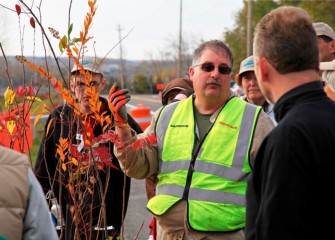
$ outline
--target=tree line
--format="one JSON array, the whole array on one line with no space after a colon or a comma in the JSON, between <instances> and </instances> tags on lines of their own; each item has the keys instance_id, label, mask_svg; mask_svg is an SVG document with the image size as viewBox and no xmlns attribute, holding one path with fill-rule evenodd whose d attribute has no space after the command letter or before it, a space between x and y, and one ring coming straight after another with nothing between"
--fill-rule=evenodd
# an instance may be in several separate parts
<instances>
[{"instance_id":1,"label":"tree line","mask_svg":"<svg viewBox=\"0 0 335 240\"><path fill-rule=\"evenodd\" d=\"M331 26L334 30L335 26L335 2L327 0L279 0L253 0L252 3L252 10L251 27L252 33L255 28L259 20L267 13L273 9L278 8L276 7L287 5L300 7L306 10L312 18L314 22L324 22ZM247 41L248 7L248 1L244 1L243 8L239 11L237 13L235 17L235 24L232 28L225 31L223 35L223 39L232 50L234 54L235 59L234 70L235 73L238 72L239 64L241 61L247 57Z\"/></svg>"}]
</instances>

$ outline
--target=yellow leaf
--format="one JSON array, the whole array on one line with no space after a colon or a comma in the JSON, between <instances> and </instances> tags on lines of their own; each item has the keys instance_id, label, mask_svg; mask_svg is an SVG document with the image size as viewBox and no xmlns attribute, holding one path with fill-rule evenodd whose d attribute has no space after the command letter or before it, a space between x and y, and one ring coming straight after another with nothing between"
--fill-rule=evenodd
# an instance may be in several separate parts
<instances>
[{"instance_id":1,"label":"yellow leaf","mask_svg":"<svg viewBox=\"0 0 335 240\"><path fill-rule=\"evenodd\" d=\"M40 98L31 96L26 96L25 99L32 101L36 101L41 102L42 100Z\"/></svg>"},{"instance_id":2,"label":"yellow leaf","mask_svg":"<svg viewBox=\"0 0 335 240\"><path fill-rule=\"evenodd\" d=\"M47 128L46 135L48 135L49 130L52 123L53 119L51 119L48 124Z\"/></svg>"},{"instance_id":3,"label":"yellow leaf","mask_svg":"<svg viewBox=\"0 0 335 240\"><path fill-rule=\"evenodd\" d=\"M15 92L11 89L13 88L8 87L4 94L5 102L5 106L8 107L12 104L13 104L15 96Z\"/></svg>"},{"instance_id":4,"label":"yellow leaf","mask_svg":"<svg viewBox=\"0 0 335 240\"><path fill-rule=\"evenodd\" d=\"M72 157L71 162L76 166L78 166L78 162L76 158Z\"/></svg>"},{"instance_id":5,"label":"yellow leaf","mask_svg":"<svg viewBox=\"0 0 335 240\"><path fill-rule=\"evenodd\" d=\"M38 114L35 118L34 123L34 127L36 127L36 125L40 119L42 115L43 114Z\"/></svg>"},{"instance_id":6,"label":"yellow leaf","mask_svg":"<svg viewBox=\"0 0 335 240\"><path fill-rule=\"evenodd\" d=\"M77 47L74 47L72 48L75 53L75 54L79 55L79 51Z\"/></svg>"},{"instance_id":7,"label":"yellow leaf","mask_svg":"<svg viewBox=\"0 0 335 240\"><path fill-rule=\"evenodd\" d=\"M62 167L63 171L66 171L66 164L64 163L62 163Z\"/></svg>"},{"instance_id":8,"label":"yellow leaf","mask_svg":"<svg viewBox=\"0 0 335 240\"><path fill-rule=\"evenodd\" d=\"M13 120L9 120L8 122L7 120L6 127L7 129L10 134L11 136L13 132L15 127L16 127L16 122Z\"/></svg>"}]
</instances>

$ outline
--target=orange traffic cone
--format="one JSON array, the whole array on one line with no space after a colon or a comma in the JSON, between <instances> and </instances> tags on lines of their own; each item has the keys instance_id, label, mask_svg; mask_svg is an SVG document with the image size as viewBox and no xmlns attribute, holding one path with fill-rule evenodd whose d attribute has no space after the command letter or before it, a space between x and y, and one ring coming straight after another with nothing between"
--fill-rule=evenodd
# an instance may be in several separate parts
<instances>
[{"instance_id":1,"label":"orange traffic cone","mask_svg":"<svg viewBox=\"0 0 335 240\"><path fill-rule=\"evenodd\" d=\"M134 119L140 126L143 131L150 125L151 121L151 117L150 108L148 107L146 107L142 104L137 104L137 107L130 110L130 114Z\"/></svg>"}]
</instances>

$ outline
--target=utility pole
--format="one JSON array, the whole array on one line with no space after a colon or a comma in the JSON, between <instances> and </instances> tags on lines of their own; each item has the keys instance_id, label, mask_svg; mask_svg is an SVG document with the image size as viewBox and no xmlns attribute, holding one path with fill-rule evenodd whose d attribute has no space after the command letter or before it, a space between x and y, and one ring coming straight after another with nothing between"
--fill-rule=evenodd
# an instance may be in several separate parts
<instances>
[{"instance_id":1,"label":"utility pole","mask_svg":"<svg viewBox=\"0 0 335 240\"><path fill-rule=\"evenodd\" d=\"M121 38L122 40L121 33L121 28L119 24L118 26L119 40L120 52L120 56L119 75L121 85L121 89L123 89L125 87L124 80L124 68L122 52L122 43Z\"/></svg>"},{"instance_id":2,"label":"utility pole","mask_svg":"<svg viewBox=\"0 0 335 240\"><path fill-rule=\"evenodd\" d=\"M251 29L252 25L252 0L248 0L248 5L247 28L247 57L251 55L252 55L252 33Z\"/></svg>"},{"instance_id":3,"label":"utility pole","mask_svg":"<svg viewBox=\"0 0 335 240\"><path fill-rule=\"evenodd\" d=\"M181 76L182 68L182 0L180 0L180 13L179 30L179 43L178 60L178 77L183 77Z\"/></svg>"}]
</instances>

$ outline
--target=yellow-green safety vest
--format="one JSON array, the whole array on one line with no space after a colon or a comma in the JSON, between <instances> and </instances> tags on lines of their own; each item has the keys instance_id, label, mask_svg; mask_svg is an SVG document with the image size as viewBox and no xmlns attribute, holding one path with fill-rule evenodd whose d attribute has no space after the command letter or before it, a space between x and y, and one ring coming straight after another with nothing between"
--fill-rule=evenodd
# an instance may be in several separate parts
<instances>
[{"instance_id":1,"label":"yellow-green safety vest","mask_svg":"<svg viewBox=\"0 0 335 240\"><path fill-rule=\"evenodd\" d=\"M196 145L196 125L194 118L193 98L191 97L185 100L167 105L162 111L156 123L156 132L158 148L159 168L158 177L159 181L156 190L156 196L149 201L147 207L154 214L161 215L179 201L183 199L188 201L188 221L191 228L198 231L231 231L245 227L246 188L247 184L246 179L251 170L249 164L249 153L255 126L261 107L250 104L236 97L231 98L221 110L212 126L198 147L194 149Z\"/></svg>"}]
</instances>

